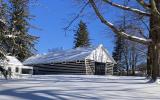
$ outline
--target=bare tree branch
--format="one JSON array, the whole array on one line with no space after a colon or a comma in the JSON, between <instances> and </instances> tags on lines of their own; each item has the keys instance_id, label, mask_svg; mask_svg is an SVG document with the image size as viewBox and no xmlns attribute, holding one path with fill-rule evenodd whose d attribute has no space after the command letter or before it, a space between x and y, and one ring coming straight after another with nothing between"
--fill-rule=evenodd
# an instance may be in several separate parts
<instances>
[{"instance_id":1,"label":"bare tree branch","mask_svg":"<svg viewBox=\"0 0 160 100\"><path fill-rule=\"evenodd\" d=\"M89 3L88 1L82 8L79 13L75 16L73 20L71 20L69 24L63 29L66 30L76 21L74 20L76 20L80 17L83 12Z\"/></svg>"},{"instance_id":2,"label":"bare tree branch","mask_svg":"<svg viewBox=\"0 0 160 100\"><path fill-rule=\"evenodd\" d=\"M150 29L146 22L142 19L141 20L141 21L147 29L149 33Z\"/></svg>"},{"instance_id":3,"label":"bare tree branch","mask_svg":"<svg viewBox=\"0 0 160 100\"><path fill-rule=\"evenodd\" d=\"M140 29L139 28L139 33L143 38L148 39L148 37L144 35L144 32Z\"/></svg>"},{"instance_id":4,"label":"bare tree branch","mask_svg":"<svg viewBox=\"0 0 160 100\"><path fill-rule=\"evenodd\" d=\"M109 0L102 0L105 2L115 7L120 8L124 10L132 11L132 12L142 15L146 16L150 16L151 14L144 11L141 11L141 10L129 7L118 4L114 3Z\"/></svg>"},{"instance_id":5,"label":"bare tree branch","mask_svg":"<svg viewBox=\"0 0 160 100\"><path fill-rule=\"evenodd\" d=\"M148 31L149 33L150 31L150 29L148 25L144 20L144 18L143 20L144 16L140 16L137 20L140 20L144 26L145 26ZM138 29L141 36L144 36L142 37L148 39L148 36L145 35L143 31L142 33L142 30L140 28Z\"/></svg>"},{"instance_id":6,"label":"bare tree branch","mask_svg":"<svg viewBox=\"0 0 160 100\"><path fill-rule=\"evenodd\" d=\"M136 0L141 6L147 10L149 10L150 9L149 4L148 4L143 0Z\"/></svg>"},{"instance_id":7,"label":"bare tree branch","mask_svg":"<svg viewBox=\"0 0 160 100\"><path fill-rule=\"evenodd\" d=\"M147 45L151 43L151 40L150 39L146 39L142 38L127 34L128 33L123 32L118 29L111 23L104 18L99 11L94 1L95 0L89 0L89 1L97 16L101 21L102 23L111 28L112 31L118 35L126 39L140 43L145 44Z\"/></svg>"}]
</instances>

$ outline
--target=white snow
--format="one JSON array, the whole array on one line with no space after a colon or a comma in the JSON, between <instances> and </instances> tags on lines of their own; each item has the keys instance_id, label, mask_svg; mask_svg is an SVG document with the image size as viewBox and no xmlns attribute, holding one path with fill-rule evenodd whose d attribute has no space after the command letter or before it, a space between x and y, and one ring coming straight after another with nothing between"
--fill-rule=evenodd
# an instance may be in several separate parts
<instances>
[{"instance_id":1,"label":"white snow","mask_svg":"<svg viewBox=\"0 0 160 100\"><path fill-rule=\"evenodd\" d=\"M33 56L27 59L23 62L24 65L37 64L41 64L46 63L44 64L48 63L61 62L69 61L78 60L84 60L86 56L87 57L95 48L78 48L76 49L66 50L56 51L45 54Z\"/></svg>"},{"instance_id":2,"label":"white snow","mask_svg":"<svg viewBox=\"0 0 160 100\"><path fill-rule=\"evenodd\" d=\"M6 56L7 60L0 60L0 65L7 66L8 65L12 65L23 66L23 65L16 57L12 56ZM7 65L4 65L5 64Z\"/></svg>"},{"instance_id":3,"label":"white snow","mask_svg":"<svg viewBox=\"0 0 160 100\"><path fill-rule=\"evenodd\" d=\"M85 60L86 58L92 60L94 60L100 62L106 62L104 63L108 62L115 63L114 59L109 55L107 50L104 48L102 44L97 47L81 47L73 49L57 51L50 52L46 54L39 55L33 56L27 59L22 63L25 65L29 65L40 64L44 64L60 62L72 61L81 60Z\"/></svg>"},{"instance_id":4,"label":"white snow","mask_svg":"<svg viewBox=\"0 0 160 100\"><path fill-rule=\"evenodd\" d=\"M153 100L160 100L160 85L159 85L155 83L147 83L148 79L147 81L144 77L128 77L120 76L122 77L114 76L99 76L89 75L91 76L83 75L47 75L45 76L33 76L29 78L18 80L0 80L0 100Z\"/></svg>"},{"instance_id":5,"label":"white snow","mask_svg":"<svg viewBox=\"0 0 160 100\"><path fill-rule=\"evenodd\" d=\"M160 84L160 78L158 78L156 82L159 84Z\"/></svg>"},{"instance_id":6,"label":"white snow","mask_svg":"<svg viewBox=\"0 0 160 100\"><path fill-rule=\"evenodd\" d=\"M18 36L12 35L5 35L6 37L11 38L16 38Z\"/></svg>"},{"instance_id":7,"label":"white snow","mask_svg":"<svg viewBox=\"0 0 160 100\"><path fill-rule=\"evenodd\" d=\"M12 65L16 65L23 66L23 65L16 57L12 56L6 56L6 57L8 60L8 64Z\"/></svg>"}]
</instances>

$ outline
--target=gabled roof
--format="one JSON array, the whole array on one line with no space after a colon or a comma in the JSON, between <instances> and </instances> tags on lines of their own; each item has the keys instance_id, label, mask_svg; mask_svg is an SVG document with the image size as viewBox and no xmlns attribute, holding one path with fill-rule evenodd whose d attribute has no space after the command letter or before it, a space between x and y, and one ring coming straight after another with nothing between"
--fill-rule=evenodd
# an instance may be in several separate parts
<instances>
[{"instance_id":1,"label":"gabled roof","mask_svg":"<svg viewBox=\"0 0 160 100\"><path fill-rule=\"evenodd\" d=\"M51 52L47 54L36 55L31 57L27 59L23 62L24 65L28 65L43 64L47 64L61 62L74 61L79 60L83 60L92 53L92 51L96 49L96 47L79 47L79 48L67 50L64 50Z\"/></svg>"},{"instance_id":2,"label":"gabled roof","mask_svg":"<svg viewBox=\"0 0 160 100\"><path fill-rule=\"evenodd\" d=\"M6 56L6 60L0 60L0 64L1 66L14 65L19 66L23 66L23 65L16 57L12 56Z\"/></svg>"},{"instance_id":3,"label":"gabled roof","mask_svg":"<svg viewBox=\"0 0 160 100\"><path fill-rule=\"evenodd\" d=\"M6 56L6 57L8 60L8 64L11 65L16 65L23 66L23 65L16 57L12 56Z\"/></svg>"},{"instance_id":4,"label":"gabled roof","mask_svg":"<svg viewBox=\"0 0 160 100\"><path fill-rule=\"evenodd\" d=\"M116 62L113 57L109 55L109 53L107 49L103 47L103 46L102 44L102 49L104 49L105 53L106 51L107 56L113 64L116 64Z\"/></svg>"}]
</instances>

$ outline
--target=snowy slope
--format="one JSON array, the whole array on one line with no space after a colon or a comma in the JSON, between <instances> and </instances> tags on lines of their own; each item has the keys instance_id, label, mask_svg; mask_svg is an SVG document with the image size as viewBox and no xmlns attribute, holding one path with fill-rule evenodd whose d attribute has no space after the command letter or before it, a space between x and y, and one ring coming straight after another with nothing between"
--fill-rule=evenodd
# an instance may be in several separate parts
<instances>
[{"instance_id":1,"label":"snowy slope","mask_svg":"<svg viewBox=\"0 0 160 100\"><path fill-rule=\"evenodd\" d=\"M106 76L96 76L66 75L53 75L55 76L49 75L51 76L34 76L30 78L26 79L18 80L7 80L9 81L4 80L0 80L0 100L153 100L160 100L160 86L154 83L147 83L146 79L142 77L126 77Z\"/></svg>"}]
</instances>

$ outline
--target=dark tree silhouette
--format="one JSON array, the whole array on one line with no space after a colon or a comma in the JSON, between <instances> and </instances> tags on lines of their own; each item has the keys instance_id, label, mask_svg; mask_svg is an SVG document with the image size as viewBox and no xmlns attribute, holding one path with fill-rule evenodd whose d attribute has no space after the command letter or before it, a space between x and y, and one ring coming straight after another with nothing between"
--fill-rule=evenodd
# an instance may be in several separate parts
<instances>
[{"instance_id":1,"label":"dark tree silhouette","mask_svg":"<svg viewBox=\"0 0 160 100\"><path fill-rule=\"evenodd\" d=\"M79 47L86 47L90 46L90 42L89 35L86 24L82 21L80 21L78 28L74 36L74 48Z\"/></svg>"}]
</instances>

